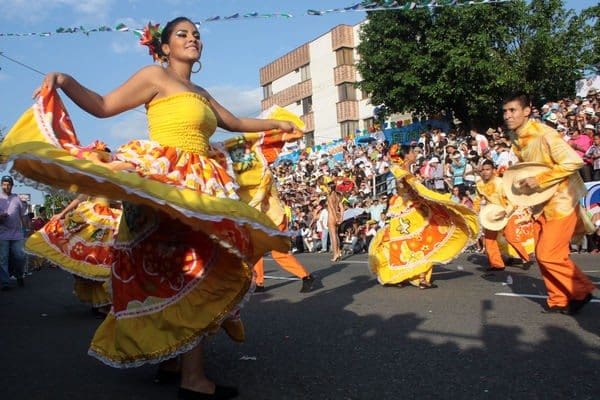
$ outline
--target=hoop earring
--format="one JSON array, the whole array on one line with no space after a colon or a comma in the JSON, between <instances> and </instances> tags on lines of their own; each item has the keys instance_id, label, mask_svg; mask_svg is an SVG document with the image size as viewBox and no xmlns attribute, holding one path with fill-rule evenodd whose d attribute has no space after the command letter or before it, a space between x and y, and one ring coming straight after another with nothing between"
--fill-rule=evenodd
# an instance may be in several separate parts
<instances>
[{"instance_id":1,"label":"hoop earring","mask_svg":"<svg viewBox=\"0 0 600 400\"><path fill-rule=\"evenodd\" d=\"M199 72L202 68L202 63L200 61L196 61L195 63L194 61L194 66L197 62L198 64L198 68L195 70L192 68L191 72L194 73L195 73Z\"/></svg>"},{"instance_id":2,"label":"hoop earring","mask_svg":"<svg viewBox=\"0 0 600 400\"><path fill-rule=\"evenodd\" d=\"M168 55L166 55L162 57L160 63L163 68L167 68L169 64L168 57Z\"/></svg>"}]
</instances>

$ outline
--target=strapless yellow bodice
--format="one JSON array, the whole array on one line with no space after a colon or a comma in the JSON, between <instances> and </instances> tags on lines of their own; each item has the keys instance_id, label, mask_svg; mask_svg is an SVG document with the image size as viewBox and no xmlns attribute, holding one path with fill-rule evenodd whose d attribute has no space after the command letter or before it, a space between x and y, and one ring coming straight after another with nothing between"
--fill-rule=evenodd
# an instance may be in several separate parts
<instances>
[{"instance_id":1,"label":"strapless yellow bodice","mask_svg":"<svg viewBox=\"0 0 600 400\"><path fill-rule=\"evenodd\" d=\"M183 92L155 100L149 103L147 109L147 114L150 139L157 142L161 145L174 147L202 155L208 155L209 139L217 127L217 120L206 99L197 93L189 92Z\"/></svg>"}]
</instances>

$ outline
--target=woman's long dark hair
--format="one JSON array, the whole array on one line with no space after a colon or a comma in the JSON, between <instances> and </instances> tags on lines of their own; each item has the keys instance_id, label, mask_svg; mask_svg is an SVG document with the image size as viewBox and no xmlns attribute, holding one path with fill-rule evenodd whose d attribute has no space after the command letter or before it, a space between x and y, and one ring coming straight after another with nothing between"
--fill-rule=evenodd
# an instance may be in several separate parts
<instances>
[{"instance_id":1,"label":"woman's long dark hair","mask_svg":"<svg viewBox=\"0 0 600 400\"><path fill-rule=\"evenodd\" d=\"M163 51L161 45L164 44L169 44L170 37L174 30L177 24L181 22L189 22L194 25L196 24L187 17L178 17L166 23L161 33L160 38L160 45L157 46L157 53L161 59L166 59L167 55Z\"/></svg>"}]
</instances>

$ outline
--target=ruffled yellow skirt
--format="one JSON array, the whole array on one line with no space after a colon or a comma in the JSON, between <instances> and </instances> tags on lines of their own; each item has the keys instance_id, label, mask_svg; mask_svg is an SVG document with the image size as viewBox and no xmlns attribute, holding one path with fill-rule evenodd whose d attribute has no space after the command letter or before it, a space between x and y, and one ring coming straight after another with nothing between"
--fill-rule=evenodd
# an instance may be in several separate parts
<instances>
[{"instance_id":1,"label":"ruffled yellow skirt","mask_svg":"<svg viewBox=\"0 0 600 400\"><path fill-rule=\"evenodd\" d=\"M75 295L81 302L90 304L93 307L97 308L111 305L112 301L107 288L108 281L104 282L85 279L75 276L73 291Z\"/></svg>"},{"instance_id":2,"label":"ruffled yellow skirt","mask_svg":"<svg viewBox=\"0 0 600 400\"><path fill-rule=\"evenodd\" d=\"M480 230L476 214L468 208L453 202L448 198L428 189L417 181L413 176L406 173L399 176L403 181L403 185L398 196L394 196L390 201L388 212L392 217L389 225L379 230L369 245L369 266L381 284L397 284L407 281L415 283L419 281L419 276L423 273L428 281L433 265L450 262L478 237Z\"/></svg>"},{"instance_id":3,"label":"ruffled yellow skirt","mask_svg":"<svg viewBox=\"0 0 600 400\"><path fill-rule=\"evenodd\" d=\"M63 219L52 219L42 228L29 237L24 244L27 252L48 260L70 273L85 279L104 282L111 277L111 269L114 262L113 246L121 217L121 210L117 208L111 208L106 200L99 200L95 201L85 201L81 203Z\"/></svg>"},{"instance_id":4,"label":"ruffled yellow skirt","mask_svg":"<svg viewBox=\"0 0 600 400\"><path fill-rule=\"evenodd\" d=\"M237 199L233 191L236 185L226 171L228 167L207 157L181 153L179 149L141 141L129 142L114 154L107 154L100 142L86 147L80 145L65 109L57 94L47 92L17 121L0 146L0 157L14 160L13 169L25 181L72 191L123 201L123 209L117 238L108 255L113 258L111 280L112 310L94 336L89 353L114 367L133 367L146 363L156 363L185 352L197 345L204 336L214 333L227 318L238 316L240 307L249 294L252 283L251 265L271 249L286 252L289 248L289 238L276 227L267 216ZM117 156L136 165L136 172L113 171L103 163ZM159 152L170 161L158 170L147 169L149 155ZM252 145L260 147L263 137L256 137ZM248 174L249 164L244 163L243 168L247 176L262 176ZM87 277L101 277L100 271L96 270ZM29 243L36 249L39 238ZM61 260L61 265L67 265L69 260ZM73 272L79 267L72 263Z\"/></svg>"}]
</instances>

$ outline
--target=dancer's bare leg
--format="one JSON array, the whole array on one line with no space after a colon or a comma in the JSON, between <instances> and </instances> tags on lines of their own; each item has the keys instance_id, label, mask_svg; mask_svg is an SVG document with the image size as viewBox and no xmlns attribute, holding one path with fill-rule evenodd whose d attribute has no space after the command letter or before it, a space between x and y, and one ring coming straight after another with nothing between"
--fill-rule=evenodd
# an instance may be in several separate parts
<instances>
[{"instance_id":1,"label":"dancer's bare leg","mask_svg":"<svg viewBox=\"0 0 600 400\"><path fill-rule=\"evenodd\" d=\"M135 171L135 165L131 163L119 160L107 161L99 156L97 153L92 153L87 156L87 159L95 164L103 166L108 168L114 171Z\"/></svg>"},{"instance_id":2,"label":"dancer's bare leg","mask_svg":"<svg viewBox=\"0 0 600 400\"><path fill-rule=\"evenodd\" d=\"M211 394L215 392L215 384L206 377L203 365L203 354L202 343L188 352L182 355L182 366L181 387L193 391Z\"/></svg>"},{"instance_id":3,"label":"dancer's bare leg","mask_svg":"<svg viewBox=\"0 0 600 400\"><path fill-rule=\"evenodd\" d=\"M331 245L331 249L333 253L333 256L332 261L337 261L340 257L341 259L341 250L339 246L339 242L337 230L337 226L333 223L334 224L330 223L328 224L329 228L329 232Z\"/></svg>"},{"instance_id":4,"label":"dancer's bare leg","mask_svg":"<svg viewBox=\"0 0 600 400\"><path fill-rule=\"evenodd\" d=\"M115 171L135 171L135 166L132 164L128 162L118 161L113 161L108 163L104 163L104 166L106 166L112 170Z\"/></svg>"}]
</instances>

